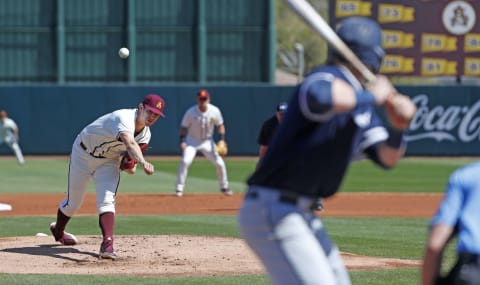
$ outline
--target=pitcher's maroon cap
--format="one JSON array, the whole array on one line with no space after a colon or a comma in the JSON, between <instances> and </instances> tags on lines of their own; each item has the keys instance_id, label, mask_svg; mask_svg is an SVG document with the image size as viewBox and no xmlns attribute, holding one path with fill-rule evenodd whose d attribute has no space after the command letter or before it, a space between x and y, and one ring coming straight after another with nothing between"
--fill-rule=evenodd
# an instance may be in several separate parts
<instances>
[{"instance_id":1,"label":"pitcher's maroon cap","mask_svg":"<svg viewBox=\"0 0 480 285\"><path fill-rule=\"evenodd\" d=\"M151 111L161 116L161 117L165 117L163 111L165 107L165 100L158 95L154 94L149 94L143 99L143 103L146 108Z\"/></svg>"}]
</instances>

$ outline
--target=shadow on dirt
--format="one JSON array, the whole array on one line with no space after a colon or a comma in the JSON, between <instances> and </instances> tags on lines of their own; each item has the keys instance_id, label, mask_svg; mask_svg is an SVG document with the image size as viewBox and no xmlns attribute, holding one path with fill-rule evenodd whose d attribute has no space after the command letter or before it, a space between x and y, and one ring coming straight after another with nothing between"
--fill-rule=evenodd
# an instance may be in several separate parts
<instances>
[{"instance_id":1,"label":"shadow on dirt","mask_svg":"<svg viewBox=\"0 0 480 285\"><path fill-rule=\"evenodd\" d=\"M82 251L72 247L67 247L60 245L43 244L45 245L40 245L32 247L26 247L6 248L0 251L5 252L16 253L21 254L32 255L47 256L66 260L78 262L82 262L82 259L78 259L69 257L64 255L74 253L95 257L99 257L97 253L86 251Z\"/></svg>"}]
</instances>

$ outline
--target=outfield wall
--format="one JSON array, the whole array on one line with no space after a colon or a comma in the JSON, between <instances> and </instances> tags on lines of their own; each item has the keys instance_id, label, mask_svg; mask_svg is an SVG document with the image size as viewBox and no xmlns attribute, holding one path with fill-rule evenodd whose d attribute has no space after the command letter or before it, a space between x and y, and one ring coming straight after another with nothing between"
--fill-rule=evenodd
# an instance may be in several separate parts
<instances>
[{"instance_id":1,"label":"outfield wall","mask_svg":"<svg viewBox=\"0 0 480 285\"><path fill-rule=\"evenodd\" d=\"M173 85L151 86L114 85L104 86L0 86L0 109L5 109L20 127L20 143L26 155L54 154L68 154L76 134L86 125L99 116L116 109L136 107L145 94L154 93L162 95L166 101L166 118L160 120L152 127L153 137L149 154L174 155L180 154L178 147L178 129L184 111L195 102L195 95L198 85ZM400 91L413 97L419 109L417 115L413 121L408 138L409 142L408 155L480 155L480 86L428 86L422 87L398 86ZM235 85L204 86L211 91L212 103L222 108L227 130L227 138L231 155L256 155L258 150L256 139L261 123L274 113L277 102L287 100L294 87L273 87L269 85L241 86ZM11 153L3 144L0 148L0 154Z\"/></svg>"},{"instance_id":2,"label":"outfield wall","mask_svg":"<svg viewBox=\"0 0 480 285\"><path fill-rule=\"evenodd\" d=\"M408 138L409 144L407 154L412 155L459 156L471 156L480 155L480 86L442 86L402 87L398 86L399 91L412 97L418 109L415 117L410 126Z\"/></svg>"}]
</instances>

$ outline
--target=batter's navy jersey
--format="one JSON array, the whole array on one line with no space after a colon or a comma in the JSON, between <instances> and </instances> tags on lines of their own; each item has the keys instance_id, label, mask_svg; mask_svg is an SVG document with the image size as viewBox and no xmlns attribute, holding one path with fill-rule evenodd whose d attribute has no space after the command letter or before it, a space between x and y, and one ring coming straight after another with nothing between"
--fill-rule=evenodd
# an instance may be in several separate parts
<instances>
[{"instance_id":1,"label":"batter's navy jersey","mask_svg":"<svg viewBox=\"0 0 480 285\"><path fill-rule=\"evenodd\" d=\"M334 66L324 66L313 71L295 91L288 105L288 109L283 120L274 136L261 165L248 180L248 184L268 187L312 197L327 197L333 195L338 189L349 164L353 160L374 152L377 145L388 138L388 134L375 110L374 103L361 105L349 112L345 113L307 114L306 106L307 102L305 89L313 82L327 78L338 77L351 84L356 92L362 92L363 88L356 78L346 68Z\"/></svg>"}]
</instances>

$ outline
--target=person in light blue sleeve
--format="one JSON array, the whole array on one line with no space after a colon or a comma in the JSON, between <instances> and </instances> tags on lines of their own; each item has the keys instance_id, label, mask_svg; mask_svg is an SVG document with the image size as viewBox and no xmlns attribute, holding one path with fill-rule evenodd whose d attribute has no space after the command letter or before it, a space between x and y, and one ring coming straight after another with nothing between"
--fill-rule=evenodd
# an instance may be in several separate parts
<instances>
[{"instance_id":1,"label":"person in light blue sleeve","mask_svg":"<svg viewBox=\"0 0 480 285\"><path fill-rule=\"evenodd\" d=\"M444 198L432 219L429 226L430 231L425 250L422 271L422 285L469 285L480 284L480 181L479 177L480 171L480 162L475 162L459 169L452 173L447 184ZM441 266L445 248L454 237L458 238L456 247L457 257L457 262L446 276L441 276Z\"/></svg>"}]
</instances>

